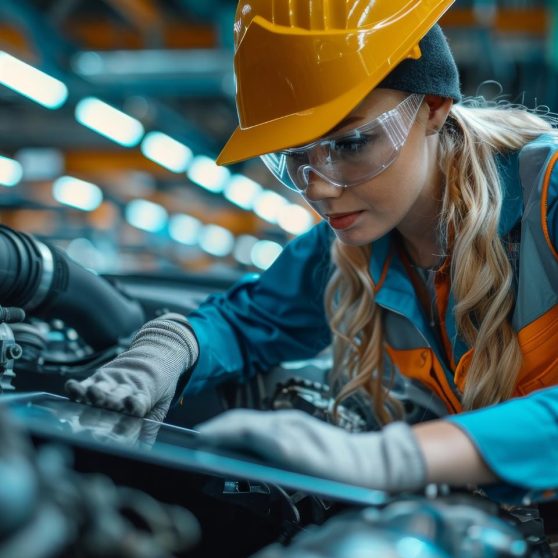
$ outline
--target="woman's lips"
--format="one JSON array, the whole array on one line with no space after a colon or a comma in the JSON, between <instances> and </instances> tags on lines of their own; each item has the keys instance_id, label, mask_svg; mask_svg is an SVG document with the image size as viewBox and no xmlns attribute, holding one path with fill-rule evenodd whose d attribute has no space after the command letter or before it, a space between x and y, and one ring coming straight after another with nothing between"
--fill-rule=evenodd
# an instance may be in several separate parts
<instances>
[{"instance_id":1,"label":"woman's lips","mask_svg":"<svg viewBox=\"0 0 558 558\"><path fill-rule=\"evenodd\" d=\"M353 225L358 218L364 211L357 211L355 212L340 214L329 215L328 220L331 227L338 230L342 230L347 228Z\"/></svg>"}]
</instances>

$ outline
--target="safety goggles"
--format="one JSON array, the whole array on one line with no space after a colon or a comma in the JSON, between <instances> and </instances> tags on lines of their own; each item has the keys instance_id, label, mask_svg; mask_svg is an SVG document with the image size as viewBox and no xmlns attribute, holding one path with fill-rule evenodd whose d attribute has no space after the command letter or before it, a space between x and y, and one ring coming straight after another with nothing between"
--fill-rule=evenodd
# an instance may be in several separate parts
<instances>
[{"instance_id":1,"label":"safety goggles","mask_svg":"<svg viewBox=\"0 0 558 558\"><path fill-rule=\"evenodd\" d=\"M371 179L383 172L396 160L407 138L425 95L412 94L393 109L380 115L373 120L355 129L334 134L299 148L289 149L260 156L265 165L279 181L290 189L303 194L310 183L312 173L333 185L342 188L358 185Z\"/></svg>"}]
</instances>

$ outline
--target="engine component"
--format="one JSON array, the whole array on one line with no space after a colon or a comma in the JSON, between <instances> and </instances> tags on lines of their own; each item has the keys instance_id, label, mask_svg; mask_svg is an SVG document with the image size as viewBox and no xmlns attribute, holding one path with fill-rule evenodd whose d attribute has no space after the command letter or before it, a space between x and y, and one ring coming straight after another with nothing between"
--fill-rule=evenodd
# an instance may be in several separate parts
<instances>
[{"instance_id":1,"label":"engine component","mask_svg":"<svg viewBox=\"0 0 558 558\"><path fill-rule=\"evenodd\" d=\"M8 558L15 557L35 558L79 556L85 557L118 556L124 558L168 558L191 548L200 540L201 532L197 519L186 509L161 503L144 493L135 489L117 486L105 475L82 475L70 470L71 453L54 446L43 446L36 452L4 409L0 409L0 473L2 480L0 484L0 556Z\"/></svg>"},{"instance_id":2,"label":"engine component","mask_svg":"<svg viewBox=\"0 0 558 558\"><path fill-rule=\"evenodd\" d=\"M358 432L381 429L382 425L378 421L373 412L373 408L368 398L358 393L345 400L337 409L337 418L332 417L335 400L328 385L321 382L298 377L294 377L277 384L272 395L266 403L265 408L272 409L299 409L327 422L334 422L341 427L352 432ZM445 408L435 395L428 393L417 384L400 376L390 390L391 395L401 403L405 414L404 419L409 425L440 417L447 413Z\"/></svg>"},{"instance_id":3,"label":"engine component","mask_svg":"<svg viewBox=\"0 0 558 558\"><path fill-rule=\"evenodd\" d=\"M20 308L0 307L0 393L6 391L10 391L14 389L12 381L15 376L14 369L14 361L18 359L22 356L22 349L20 345L16 343L12 330L8 324L21 321L25 318L25 312Z\"/></svg>"},{"instance_id":4,"label":"engine component","mask_svg":"<svg viewBox=\"0 0 558 558\"><path fill-rule=\"evenodd\" d=\"M0 303L23 308L28 314L39 317L58 318L78 330L85 341L95 350L101 350L116 344L119 338L128 337L145 322L143 311L139 303L128 298L106 280L82 267L61 251L40 241L29 235L0 225Z\"/></svg>"},{"instance_id":5,"label":"engine component","mask_svg":"<svg viewBox=\"0 0 558 558\"><path fill-rule=\"evenodd\" d=\"M383 509L370 508L337 516L318 528L314 527L296 537L291 545L287 548L274 544L256 554L253 558L340 558L362 556L380 556L384 558L520 558L530 556L528 543L514 526L486 511L474 498L457 500L438 500L432 501L421 498L394 502Z\"/></svg>"},{"instance_id":6,"label":"engine component","mask_svg":"<svg viewBox=\"0 0 558 558\"><path fill-rule=\"evenodd\" d=\"M41 360L44 352L47 346L47 341L46 334L39 329L36 325L29 323L19 323L11 325L11 329L15 339L22 349L22 355L18 366L36 367Z\"/></svg>"},{"instance_id":7,"label":"engine component","mask_svg":"<svg viewBox=\"0 0 558 558\"><path fill-rule=\"evenodd\" d=\"M284 383L278 383L275 392L270 399L269 408L274 410L283 409L296 409L304 411L326 422L331 422L334 400L331 396L329 386L322 383L295 377ZM349 431L356 432L367 431L367 421L357 412L340 405L336 422L339 426Z\"/></svg>"}]
</instances>

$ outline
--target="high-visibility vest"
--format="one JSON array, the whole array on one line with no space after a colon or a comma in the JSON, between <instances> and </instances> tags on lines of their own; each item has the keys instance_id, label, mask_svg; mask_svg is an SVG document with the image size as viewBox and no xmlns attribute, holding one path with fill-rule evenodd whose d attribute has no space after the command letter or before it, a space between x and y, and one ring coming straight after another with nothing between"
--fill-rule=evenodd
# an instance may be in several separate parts
<instances>
[{"instance_id":1,"label":"high-visibility vest","mask_svg":"<svg viewBox=\"0 0 558 558\"><path fill-rule=\"evenodd\" d=\"M513 396L524 395L541 388L558 384L558 252L556 247L558 231L558 136L546 134L527 145L518 153L502 157L499 165L505 196L500 225L500 234L505 241L513 230L518 232L518 243L504 243L515 270L514 285L516 300L511 322L517 333L523 359ZM450 286L447 261L436 275L435 284L439 334L433 331L422 309L408 272L391 234L373 243L370 270L376 285L376 303L384 308L383 321L388 365L394 365L399 372L424 384L440 397L451 414L462 411L460 396L464 388L474 349L467 347L457 334L453 312L454 302Z\"/></svg>"}]
</instances>

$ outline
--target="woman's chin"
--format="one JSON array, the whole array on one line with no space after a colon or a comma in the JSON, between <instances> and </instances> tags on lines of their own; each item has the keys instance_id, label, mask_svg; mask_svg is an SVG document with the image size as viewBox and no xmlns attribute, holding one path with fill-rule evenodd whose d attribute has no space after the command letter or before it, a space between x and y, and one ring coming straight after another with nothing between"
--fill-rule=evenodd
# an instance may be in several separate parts
<instances>
[{"instance_id":1,"label":"woman's chin","mask_svg":"<svg viewBox=\"0 0 558 558\"><path fill-rule=\"evenodd\" d=\"M362 227L357 227L345 230L333 230L338 240L343 244L351 246L365 246L377 240L389 232L384 230L378 231L362 230Z\"/></svg>"}]
</instances>

